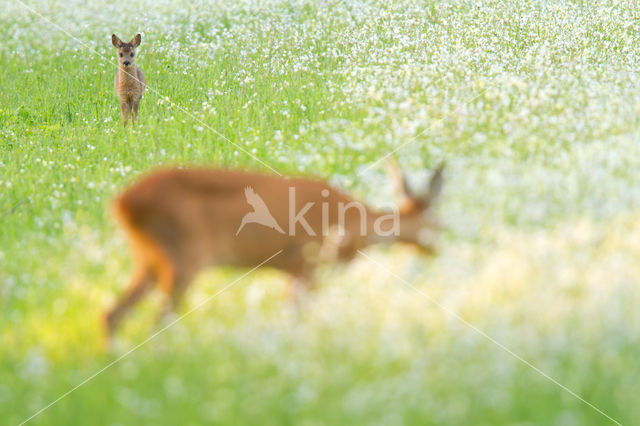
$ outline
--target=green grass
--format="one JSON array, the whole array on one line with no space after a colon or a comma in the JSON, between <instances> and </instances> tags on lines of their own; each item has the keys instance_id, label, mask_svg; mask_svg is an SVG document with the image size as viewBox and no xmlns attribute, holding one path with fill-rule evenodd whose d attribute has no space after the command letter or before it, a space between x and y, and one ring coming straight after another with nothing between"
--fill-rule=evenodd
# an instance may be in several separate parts
<instances>
[{"instance_id":1,"label":"green grass","mask_svg":"<svg viewBox=\"0 0 640 426\"><path fill-rule=\"evenodd\" d=\"M141 2L106 6L99 2L54 3L34 0L27 4L77 38L72 38L13 1L0 12L0 295L0 424L20 423L149 336L160 300L157 294L132 313L111 352L103 348L100 315L126 285L131 267L126 241L108 214L108 202L121 188L155 166L196 164L269 171L243 150L283 174L310 174L324 178L376 206L394 201L381 164L368 168L397 146L396 157L416 187L426 179L426 170L444 159L448 165L441 211L445 226L438 257L426 260L403 246L373 248L367 254L421 291L413 290L362 256L348 266L326 267L317 272L318 289L298 314L283 297L288 278L271 270L254 273L34 418L32 424L479 424L610 424L608 419L457 319L455 313L622 424L634 424L640 417L640 291L640 157L639 24L634 4L574 2L363 2L337 1ZM124 39L143 32L138 62L151 88L142 100L138 126L123 129L113 87L116 60L109 38L113 31ZM199 277L182 308L182 314L241 275L242 270L212 269Z\"/></svg>"}]
</instances>

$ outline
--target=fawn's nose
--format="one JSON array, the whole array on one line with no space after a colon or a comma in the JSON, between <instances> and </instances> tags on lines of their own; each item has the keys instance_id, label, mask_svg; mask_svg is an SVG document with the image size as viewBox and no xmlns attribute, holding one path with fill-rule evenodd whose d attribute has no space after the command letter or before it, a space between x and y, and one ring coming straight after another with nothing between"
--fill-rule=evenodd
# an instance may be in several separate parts
<instances>
[{"instance_id":1,"label":"fawn's nose","mask_svg":"<svg viewBox=\"0 0 640 426\"><path fill-rule=\"evenodd\" d=\"M130 64L130 61L124 61L124 65L127 66L131 65Z\"/></svg>"}]
</instances>

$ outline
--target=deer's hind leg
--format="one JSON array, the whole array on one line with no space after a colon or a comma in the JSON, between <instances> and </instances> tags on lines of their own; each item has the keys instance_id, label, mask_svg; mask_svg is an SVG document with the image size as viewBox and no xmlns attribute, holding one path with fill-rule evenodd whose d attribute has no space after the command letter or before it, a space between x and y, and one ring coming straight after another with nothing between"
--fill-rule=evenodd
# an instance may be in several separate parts
<instances>
[{"instance_id":1,"label":"deer's hind leg","mask_svg":"<svg viewBox=\"0 0 640 426\"><path fill-rule=\"evenodd\" d=\"M290 274L291 278L288 286L286 295L289 300L295 304L299 304L307 296L309 292L313 291L315 287L313 279L313 273L317 265L315 261L308 258L300 253L296 253L292 259L291 257L291 265L288 271Z\"/></svg>"},{"instance_id":2,"label":"deer's hind leg","mask_svg":"<svg viewBox=\"0 0 640 426\"><path fill-rule=\"evenodd\" d=\"M107 337L111 337L114 334L119 324L130 309L144 297L154 285L155 277L151 268L145 267L135 273L128 288L120 299L113 308L106 313L105 317Z\"/></svg>"},{"instance_id":3,"label":"deer's hind leg","mask_svg":"<svg viewBox=\"0 0 640 426\"><path fill-rule=\"evenodd\" d=\"M159 286L165 295L165 300L157 319L157 323L160 323L177 310L183 298L186 291L199 271L202 263L197 261L192 257L188 260L181 257L175 257L170 260L170 263L163 273L159 281Z\"/></svg>"}]
</instances>

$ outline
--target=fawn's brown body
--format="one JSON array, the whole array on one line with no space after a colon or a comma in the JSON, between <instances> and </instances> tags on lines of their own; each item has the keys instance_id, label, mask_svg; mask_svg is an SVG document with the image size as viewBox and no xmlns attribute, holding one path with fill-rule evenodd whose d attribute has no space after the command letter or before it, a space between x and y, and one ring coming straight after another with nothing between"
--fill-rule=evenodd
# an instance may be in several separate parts
<instances>
[{"instance_id":1,"label":"fawn's brown body","mask_svg":"<svg viewBox=\"0 0 640 426\"><path fill-rule=\"evenodd\" d=\"M120 102L123 121L125 127L130 116L133 125L137 117L140 100L144 93L146 86L146 80L142 72L136 65L136 48L141 44L141 37L139 33L128 43L123 42L114 34L112 34L112 43L118 50L118 69L115 76L114 83L115 90Z\"/></svg>"},{"instance_id":2,"label":"fawn's brown body","mask_svg":"<svg viewBox=\"0 0 640 426\"><path fill-rule=\"evenodd\" d=\"M241 267L254 267L274 255L265 265L285 271L301 282L307 282L331 236L322 230L339 228L344 229L332 255L333 260L349 260L361 249L376 242L397 240L416 244L428 250L433 250L433 234L438 228L432 205L440 190L442 179L441 168L431 178L428 196L420 199L404 193L407 202L397 216L400 222L396 234L377 235L374 225L378 219L384 219L390 212L379 212L367 207L321 181L301 178L286 178L239 171L199 169L174 169L156 172L144 178L114 201L114 213L130 237L135 254L136 270L132 283L124 296L107 315L107 331L111 335L125 312L149 291L156 282L167 297L167 309L174 309L190 283L201 269L210 265L227 265ZM250 209L248 202L258 211L260 206L250 200L249 194L257 194L276 222L275 228L259 223L244 223ZM428 239L419 237L424 230L428 230ZM299 213L303 220L291 221ZM340 220L341 206L347 206ZM381 227L388 231L390 227L388 222Z\"/></svg>"}]
</instances>

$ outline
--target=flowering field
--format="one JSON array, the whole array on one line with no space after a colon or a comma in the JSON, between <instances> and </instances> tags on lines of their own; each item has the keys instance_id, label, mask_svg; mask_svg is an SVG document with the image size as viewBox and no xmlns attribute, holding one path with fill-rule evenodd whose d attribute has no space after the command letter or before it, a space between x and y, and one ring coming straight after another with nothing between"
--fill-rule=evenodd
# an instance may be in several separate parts
<instances>
[{"instance_id":1,"label":"flowering field","mask_svg":"<svg viewBox=\"0 0 640 426\"><path fill-rule=\"evenodd\" d=\"M640 419L640 213L640 10L635 2L425 1L228 1L144 0L119 4L96 1L1 0L0 15L0 424L131 424L342 424L531 425L637 424ZM254 272L172 327L127 355L151 334L160 299L157 294L133 312L110 350L105 349L100 316L125 286L132 266L125 238L108 213L108 203L121 187L157 165L200 164L321 177L378 207L395 200L383 166L393 156L416 187L425 181L429 167L446 160L446 181L440 209L444 225L438 256L428 259L401 245L372 248L349 265L327 266L317 273L318 288L298 312L284 297L288 277L269 270ZM123 128L113 86L116 62L111 33L125 40L142 33L137 63L148 79L137 126ZM199 276L180 312L184 313L246 272L222 267Z\"/></svg>"}]
</instances>

